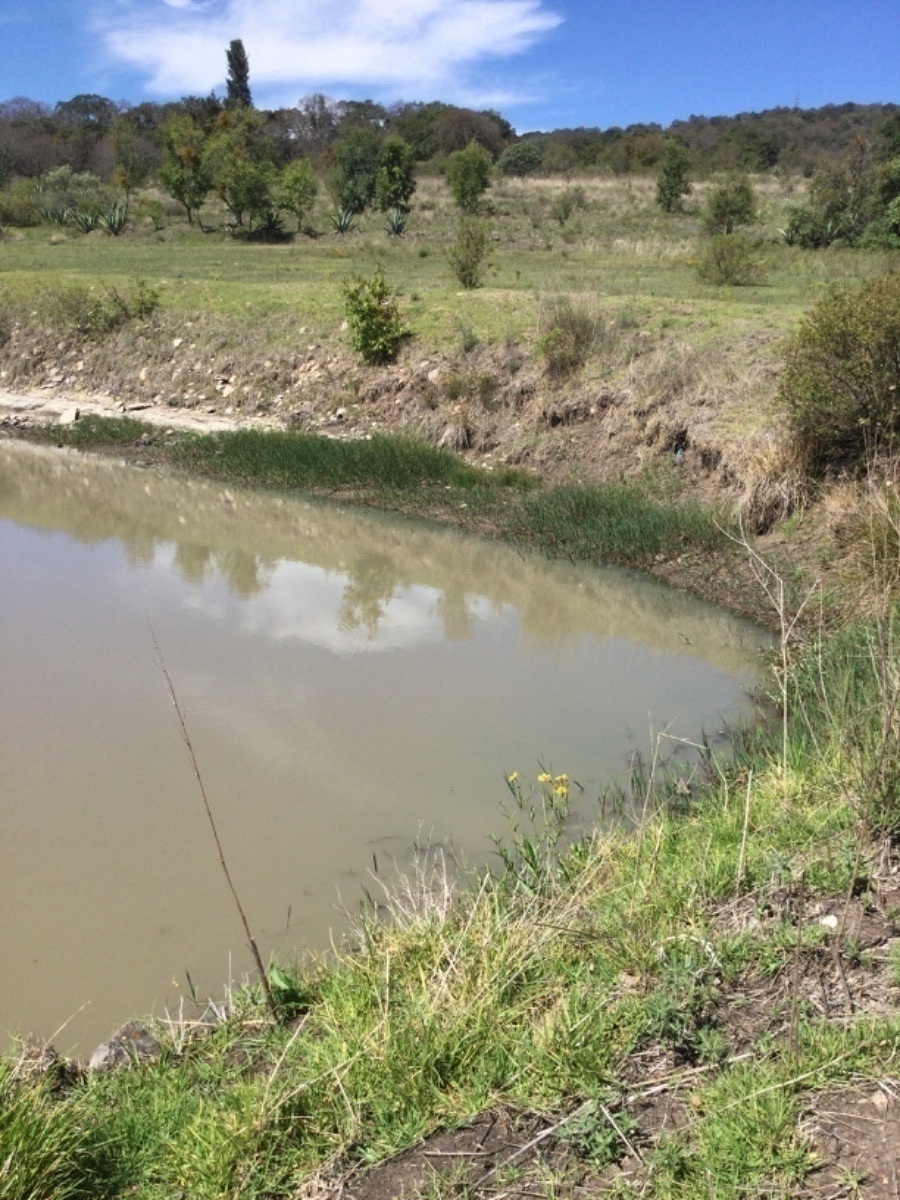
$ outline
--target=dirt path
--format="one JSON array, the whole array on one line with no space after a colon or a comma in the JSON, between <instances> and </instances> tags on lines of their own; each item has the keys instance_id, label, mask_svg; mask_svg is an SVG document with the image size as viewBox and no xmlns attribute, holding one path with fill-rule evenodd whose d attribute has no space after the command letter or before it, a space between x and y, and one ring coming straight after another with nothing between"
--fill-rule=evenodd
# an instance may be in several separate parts
<instances>
[{"instance_id":1,"label":"dirt path","mask_svg":"<svg viewBox=\"0 0 900 1200\"><path fill-rule=\"evenodd\" d=\"M70 424L86 414L112 418L132 417L148 424L176 429L204 432L230 431L242 427L275 427L278 423L269 418L256 416L228 417L214 411L182 410L145 402L130 402L118 401L110 396L43 390L36 392L12 392L0 388L0 426L24 428L37 425Z\"/></svg>"}]
</instances>

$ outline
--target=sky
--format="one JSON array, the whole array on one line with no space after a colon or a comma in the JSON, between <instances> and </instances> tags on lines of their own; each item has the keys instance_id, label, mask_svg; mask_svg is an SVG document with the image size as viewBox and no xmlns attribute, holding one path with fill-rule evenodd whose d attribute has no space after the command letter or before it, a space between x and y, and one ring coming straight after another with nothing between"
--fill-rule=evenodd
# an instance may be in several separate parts
<instances>
[{"instance_id":1,"label":"sky","mask_svg":"<svg viewBox=\"0 0 900 1200\"><path fill-rule=\"evenodd\" d=\"M694 114L727 115L779 106L817 107L829 103L900 102L900 2L894 0L583 0L0 0L0 100L22 96L52 104L81 93L97 93L118 101L175 100L186 94L224 93L225 51L231 39L241 38L249 57L251 90L257 107L288 107L313 91L338 99L373 99L381 102L441 100L477 108L498 108L519 131L656 122L664 126Z\"/></svg>"}]
</instances>

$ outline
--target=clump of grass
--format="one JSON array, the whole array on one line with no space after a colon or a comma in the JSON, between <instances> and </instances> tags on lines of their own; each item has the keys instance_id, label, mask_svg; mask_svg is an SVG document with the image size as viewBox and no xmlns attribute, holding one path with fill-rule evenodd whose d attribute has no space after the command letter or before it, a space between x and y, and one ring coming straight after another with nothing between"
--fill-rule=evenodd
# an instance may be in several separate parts
<instances>
[{"instance_id":1,"label":"clump of grass","mask_svg":"<svg viewBox=\"0 0 900 1200\"><path fill-rule=\"evenodd\" d=\"M18 1080L12 1062L0 1060L0 1194L7 1200L70 1200L85 1194L80 1185L77 1155L80 1143L79 1132L66 1109L54 1101L45 1082L30 1083Z\"/></svg>"},{"instance_id":2,"label":"clump of grass","mask_svg":"<svg viewBox=\"0 0 900 1200\"><path fill-rule=\"evenodd\" d=\"M545 361L548 374L558 379L567 377L583 367L597 345L607 333L605 323L583 302L577 301L569 296L560 296L552 299L542 306L539 319L539 335L536 348Z\"/></svg>"},{"instance_id":3,"label":"clump of grass","mask_svg":"<svg viewBox=\"0 0 900 1200\"><path fill-rule=\"evenodd\" d=\"M592 486L584 485L564 487L534 494L525 501L522 514L530 536L556 556L593 561L645 562L656 555L675 557L687 546L712 548L725 540L715 514L693 502L662 502L652 496L645 484L612 484Z\"/></svg>"},{"instance_id":4,"label":"clump of grass","mask_svg":"<svg viewBox=\"0 0 900 1200\"><path fill-rule=\"evenodd\" d=\"M479 475L451 454L410 438L377 436L369 440L355 439L339 440L292 432L241 430L236 432L180 439L173 447L173 459L196 471L265 486L293 488L340 488L364 486L386 491L415 488L424 482L465 486L477 482Z\"/></svg>"}]
</instances>

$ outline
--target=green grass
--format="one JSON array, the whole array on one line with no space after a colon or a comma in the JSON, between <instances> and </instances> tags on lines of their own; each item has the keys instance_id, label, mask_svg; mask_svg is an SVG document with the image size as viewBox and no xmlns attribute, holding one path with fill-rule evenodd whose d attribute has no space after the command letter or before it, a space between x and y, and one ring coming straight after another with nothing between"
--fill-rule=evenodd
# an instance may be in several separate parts
<instances>
[{"instance_id":1,"label":"green grass","mask_svg":"<svg viewBox=\"0 0 900 1200\"><path fill-rule=\"evenodd\" d=\"M173 212L162 233L136 230L120 238L89 238L44 227L22 231L23 239L4 244L3 286L10 294L26 301L40 284L109 283L124 289L136 274L161 287L164 306L176 313L207 312L242 322L290 318L315 339L337 343L343 317L342 284L353 272L367 274L381 261L389 281L399 287L415 334L425 346L452 346L461 320L471 325L483 341L534 340L539 297L556 294L590 295L613 308L640 300L663 312L674 303L689 301L697 306L697 327L724 311L764 324L774 312L788 327L809 304L811 287L836 281L854 280L885 269L886 255L836 250L805 252L780 244L777 230L792 184L772 193L759 232L766 241L771 273L765 286L729 290L698 286L692 263L701 242L699 212L665 217L654 205L652 181L586 180L587 206L564 228L550 216L550 206L561 185L539 179L518 187L502 183L491 192L492 260L483 289L462 292L446 260L455 231L456 213L440 181L424 180L413 202L409 233L402 239L388 236L379 213L362 217L359 232L343 238L328 235L271 246L236 241L218 233L191 229ZM321 201L313 222L323 231L328 229L328 206ZM207 221L213 230L223 214L210 210Z\"/></svg>"},{"instance_id":2,"label":"green grass","mask_svg":"<svg viewBox=\"0 0 900 1200\"><path fill-rule=\"evenodd\" d=\"M332 495L409 513L438 518L574 561L643 564L660 554L671 559L686 550L725 551L729 544L723 530L729 526L726 516L676 495L652 479L626 484L551 487L513 468L492 472L468 465L453 454L411 438L374 436L370 439L336 439L296 432L243 430L227 433L169 435L136 421L101 418L89 415L70 425L32 431L36 439L83 449L117 450L137 444L140 454L194 473L241 484Z\"/></svg>"}]
</instances>

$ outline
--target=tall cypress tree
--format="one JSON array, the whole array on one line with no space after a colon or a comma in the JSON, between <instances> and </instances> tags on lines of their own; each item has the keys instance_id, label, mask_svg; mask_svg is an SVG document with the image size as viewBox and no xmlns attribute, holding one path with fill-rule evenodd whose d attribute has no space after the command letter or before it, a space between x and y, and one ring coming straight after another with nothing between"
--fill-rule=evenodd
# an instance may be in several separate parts
<instances>
[{"instance_id":1,"label":"tall cypress tree","mask_svg":"<svg viewBox=\"0 0 900 1200\"><path fill-rule=\"evenodd\" d=\"M253 104L249 83L249 61L241 38L231 41L226 52L228 71L226 82L227 93L226 102L229 106L252 108Z\"/></svg>"}]
</instances>

